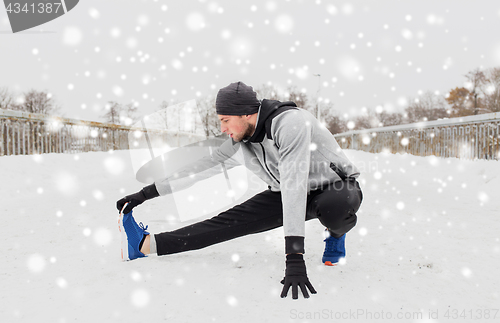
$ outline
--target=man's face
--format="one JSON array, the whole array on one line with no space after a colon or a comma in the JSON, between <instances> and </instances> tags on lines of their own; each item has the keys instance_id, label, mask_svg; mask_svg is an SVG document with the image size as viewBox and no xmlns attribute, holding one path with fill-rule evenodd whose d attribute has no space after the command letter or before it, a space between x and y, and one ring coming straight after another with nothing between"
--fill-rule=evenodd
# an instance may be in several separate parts
<instances>
[{"instance_id":1,"label":"man's face","mask_svg":"<svg viewBox=\"0 0 500 323\"><path fill-rule=\"evenodd\" d=\"M235 142L239 142L243 139L251 136L255 129L255 125L254 125L248 121L249 116L242 116L222 115L218 115L219 119L221 123L221 131L228 134Z\"/></svg>"}]
</instances>

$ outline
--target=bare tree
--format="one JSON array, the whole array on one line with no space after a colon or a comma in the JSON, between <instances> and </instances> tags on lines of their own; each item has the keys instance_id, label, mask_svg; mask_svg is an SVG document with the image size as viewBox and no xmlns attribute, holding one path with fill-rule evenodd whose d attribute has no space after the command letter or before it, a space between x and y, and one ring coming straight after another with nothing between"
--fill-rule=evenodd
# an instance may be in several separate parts
<instances>
[{"instance_id":1,"label":"bare tree","mask_svg":"<svg viewBox=\"0 0 500 323\"><path fill-rule=\"evenodd\" d=\"M100 117L105 119L107 123L122 125L126 125L128 126L134 124L139 118L135 115L138 109L132 104L123 105L113 101L109 101L105 107L106 113L100 116Z\"/></svg>"},{"instance_id":2,"label":"bare tree","mask_svg":"<svg viewBox=\"0 0 500 323\"><path fill-rule=\"evenodd\" d=\"M328 116L329 117L325 119L324 118L327 129L333 134L335 134L345 132L348 130L347 126L347 122L344 120L337 114L332 113Z\"/></svg>"},{"instance_id":3,"label":"bare tree","mask_svg":"<svg viewBox=\"0 0 500 323\"><path fill-rule=\"evenodd\" d=\"M221 134L220 126L220 122L218 118L216 112L215 103L215 99L213 96L209 96L204 98L196 100L196 104L201 120L206 137L212 136L216 136Z\"/></svg>"},{"instance_id":4,"label":"bare tree","mask_svg":"<svg viewBox=\"0 0 500 323\"><path fill-rule=\"evenodd\" d=\"M485 76L486 80L485 81L483 94L484 96L483 100L483 104L485 112L500 112L500 68L496 67L490 69L486 71Z\"/></svg>"},{"instance_id":5,"label":"bare tree","mask_svg":"<svg viewBox=\"0 0 500 323\"><path fill-rule=\"evenodd\" d=\"M282 101L284 99L282 95L279 94L281 93L275 86L267 84L264 84L259 87L255 89L254 89L259 99L278 100Z\"/></svg>"},{"instance_id":6,"label":"bare tree","mask_svg":"<svg viewBox=\"0 0 500 323\"><path fill-rule=\"evenodd\" d=\"M381 126L385 127L388 126L399 125L404 123L404 117L402 113L395 112L391 113L384 111L383 111L377 115Z\"/></svg>"},{"instance_id":7,"label":"bare tree","mask_svg":"<svg viewBox=\"0 0 500 323\"><path fill-rule=\"evenodd\" d=\"M356 130L367 129L397 125L403 124L405 123L405 119L402 113L398 112L391 112L383 111L379 112L375 109L368 109L364 114L356 117L353 121L355 125L354 129Z\"/></svg>"},{"instance_id":8,"label":"bare tree","mask_svg":"<svg viewBox=\"0 0 500 323\"><path fill-rule=\"evenodd\" d=\"M164 124L164 129L168 129L168 119L169 121L168 111L167 109L170 105L167 101L163 100L156 111L160 116L162 120L163 118Z\"/></svg>"},{"instance_id":9,"label":"bare tree","mask_svg":"<svg viewBox=\"0 0 500 323\"><path fill-rule=\"evenodd\" d=\"M459 88L451 89L446 98L446 100L451 107L451 116L454 117L468 116L474 114L474 104L471 93L469 90L463 87Z\"/></svg>"},{"instance_id":10,"label":"bare tree","mask_svg":"<svg viewBox=\"0 0 500 323\"><path fill-rule=\"evenodd\" d=\"M326 101L328 102L318 102L318 106L320 107L320 116L319 120L326 125L327 129L331 124L333 127L333 124L338 116L338 115L334 109L334 105L332 102ZM312 111L309 111L316 117L317 117L316 112L317 107L315 106Z\"/></svg>"},{"instance_id":11,"label":"bare tree","mask_svg":"<svg viewBox=\"0 0 500 323\"><path fill-rule=\"evenodd\" d=\"M12 105L13 109L18 110L24 111L29 113L50 114L54 114L61 109L57 106L53 97L51 94L45 91L39 91L32 89L27 92L23 93L22 103Z\"/></svg>"},{"instance_id":12,"label":"bare tree","mask_svg":"<svg viewBox=\"0 0 500 323\"><path fill-rule=\"evenodd\" d=\"M316 115L316 108L315 106L311 106L308 99L307 94L301 91L300 91L293 86L291 86L287 88L287 98L284 100L288 100L294 102L300 108L302 108L309 111L315 115Z\"/></svg>"},{"instance_id":13,"label":"bare tree","mask_svg":"<svg viewBox=\"0 0 500 323\"><path fill-rule=\"evenodd\" d=\"M408 101L410 102L408 106L405 110L407 122L410 123L435 120L449 117L449 114L444 97L440 95L437 95L430 91L427 91L418 98L415 99L411 98Z\"/></svg>"},{"instance_id":14,"label":"bare tree","mask_svg":"<svg viewBox=\"0 0 500 323\"><path fill-rule=\"evenodd\" d=\"M368 129L375 128L383 126L382 125L375 111L371 109L369 109L362 115L355 117L353 121L355 125L354 130Z\"/></svg>"},{"instance_id":15,"label":"bare tree","mask_svg":"<svg viewBox=\"0 0 500 323\"><path fill-rule=\"evenodd\" d=\"M9 91L7 87L1 87L0 90L0 108L3 109L13 109L14 107L14 95Z\"/></svg>"},{"instance_id":16,"label":"bare tree","mask_svg":"<svg viewBox=\"0 0 500 323\"><path fill-rule=\"evenodd\" d=\"M480 107L478 103L478 95L479 95L481 91L482 93L484 88L483 86L486 81L486 78L483 72L478 68L474 69L476 70L471 71L467 74L464 76L467 78L468 82L468 89L470 90L474 104L474 115L478 114L479 110L480 112Z\"/></svg>"},{"instance_id":17,"label":"bare tree","mask_svg":"<svg viewBox=\"0 0 500 323\"><path fill-rule=\"evenodd\" d=\"M120 124L118 123L119 117L119 112L120 106L117 102L111 101L106 105L105 110L106 108L107 112L99 117L104 118L105 118L106 122L114 124Z\"/></svg>"}]
</instances>

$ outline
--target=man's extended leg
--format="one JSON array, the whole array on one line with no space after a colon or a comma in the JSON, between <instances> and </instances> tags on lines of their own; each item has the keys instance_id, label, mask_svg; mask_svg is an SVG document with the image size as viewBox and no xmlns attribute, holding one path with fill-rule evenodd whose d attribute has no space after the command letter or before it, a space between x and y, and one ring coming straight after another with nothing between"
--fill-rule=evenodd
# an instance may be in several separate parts
<instances>
[{"instance_id":1,"label":"man's extended leg","mask_svg":"<svg viewBox=\"0 0 500 323\"><path fill-rule=\"evenodd\" d=\"M212 218L178 229L174 231L161 233L154 236L156 243L158 255L163 255L198 249L214 244L235 238L276 228L283 225L281 193L268 190L258 194L241 204L237 205L230 209ZM145 240L144 245L148 244Z\"/></svg>"},{"instance_id":2,"label":"man's extended leg","mask_svg":"<svg viewBox=\"0 0 500 323\"><path fill-rule=\"evenodd\" d=\"M246 235L270 230L282 226L283 222L281 193L267 190L232 208L210 219L169 232L154 234L158 256L203 248L210 245ZM334 234L341 236L356 224L356 213L362 198L361 192L357 183L336 182L324 190L312 192L308 197L307 220L317 218ZM141 252L149 253L150 236L146 236Z\"/></svg>"}]
</instances>

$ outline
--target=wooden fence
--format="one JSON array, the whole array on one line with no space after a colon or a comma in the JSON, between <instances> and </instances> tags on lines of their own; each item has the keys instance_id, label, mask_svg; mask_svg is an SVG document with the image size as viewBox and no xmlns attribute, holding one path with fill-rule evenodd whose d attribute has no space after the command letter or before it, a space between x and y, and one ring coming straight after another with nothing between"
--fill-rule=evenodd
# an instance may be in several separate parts
<instances>
[{"instance_id":1,"label":"wooden fence","mask_svg":"<svg viewBox=\"0 0 500 323\"><path fill-rule=\"evenodd\" d=\"M23 155L53 153L73 153L95 151L103 151L124 149L147 148L151 149L151 141L161 141L165 144L173 147L177 147L206 138L196 134L165 130L123 126L112 124L87 121L8 110L0 108L0 156L13 155Z\"/></svg>"},{"instance_id":2,"label":"wooden fence","mask_svg":"<svg viewBox=\"0 0 500 323\"><path fill-rule=\"evenodd\" d=\"M338 134L334 135L342 148L361 150L374 153L382 152L399 153L407 153L419 156L427 156L432 155L440 157L454 157L464 159L500 159L500 112L466 117L445 119L434 121L353 131Z\"/></svg>"}]
</instances>

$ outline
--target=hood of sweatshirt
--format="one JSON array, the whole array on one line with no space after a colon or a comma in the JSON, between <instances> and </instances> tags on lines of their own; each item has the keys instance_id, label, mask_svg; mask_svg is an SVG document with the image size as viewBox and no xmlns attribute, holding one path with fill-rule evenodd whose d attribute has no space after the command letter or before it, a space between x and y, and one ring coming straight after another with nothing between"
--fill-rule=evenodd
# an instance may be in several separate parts
<instances>
[{"instance_id":1,"label":"hood of sweatshirt","mask_svg":"<svg viewBox=\"0 0 500 323\"><path fill-rule=\"evenodd\" d=\"M288 106L298 107L294 102L290 101L283 102L275 100L269 100L265 99L261 101L261 106L259 112L259 117L257 121L256 128L254 134L249 138L244 141L254 143L262 142L266 134L266 127L265 127L267 119L275 116L273 115L279 107Z\"/></svg>"}]
</instances>

